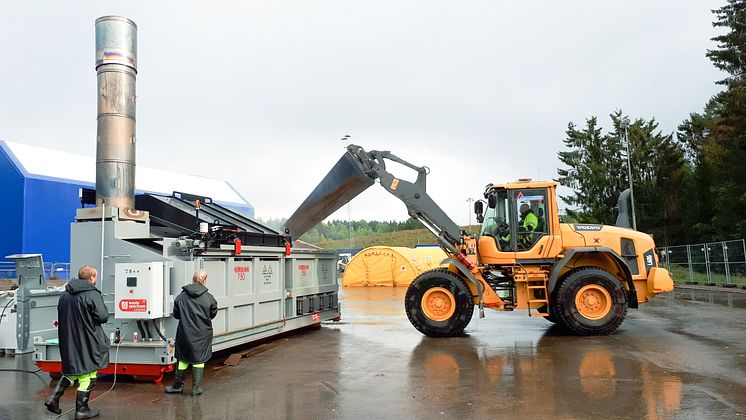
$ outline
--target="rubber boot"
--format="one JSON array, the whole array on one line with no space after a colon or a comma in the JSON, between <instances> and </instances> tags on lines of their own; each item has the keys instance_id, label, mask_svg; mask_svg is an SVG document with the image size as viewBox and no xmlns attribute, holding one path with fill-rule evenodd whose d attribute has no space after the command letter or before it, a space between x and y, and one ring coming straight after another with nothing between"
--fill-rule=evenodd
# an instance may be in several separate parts
<instances>
[{"instance_id":1,"label":"rubber boot","mask_svg":"<svg viewBox=\"0 0 746 420\"><path fill-rule=\"evenodd\" d=\"M197 368L193 367L192 370L193 381L192 394L193 396L202 394L203 392L202 388L200 387L202 380L204 372L204 368Z\"/></svg>"},{"instance_id":2,"label":"rubber boot","mask_svg":"<svg viewBox=\"0 0 746 420\"><path fill-rule=\"evenodd\" d=\"M84 391L78 390L76 397L76 408L75 419L87 419L96 417L100 415L100 411L96 409L91 409L88 405L91 390Z\"/></svg>"},{"instance_id":3,"label":"rubber boot","mask_svg":"<svg viewBox=\"0 0 746 420\"><path fill-rule=\"evenodd\" d=\"M184 381L186 377L187 370L179 370L177 369L174 374L175 380L173 385L165 388L165 393L182 393L183 391Z\"/></svg>"},{"instance_id":4,"label":"rubber boot","mask_svg":"<svg viewBox=\"0 0 746 420\"><path fill-rule=\"evenodd\" d=\"M54 391L53 395L48 398L44 403L44 404L50 412L57 414L61 414L61 410L59 406L59 401L66 389L71 385L71 381L64 375L58 382Z\"/></svg>"}]
</instances>

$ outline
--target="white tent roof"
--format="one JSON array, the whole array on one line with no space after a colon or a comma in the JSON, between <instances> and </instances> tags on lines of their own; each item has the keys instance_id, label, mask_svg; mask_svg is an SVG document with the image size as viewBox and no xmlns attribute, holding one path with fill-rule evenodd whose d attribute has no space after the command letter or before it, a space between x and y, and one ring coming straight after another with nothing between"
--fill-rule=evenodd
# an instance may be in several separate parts
<instances>
[{"instance_id":1,"label":"white tent roof","mask_svg":"<svg viewBox=\"0 0 746 420\"><path fill-rule=\"evenodd\" d=\"M86 156L18 143L8 141L4 141L5 145L27 176L51 178L87 183L95 185L95 158L91 156ZM138 191L171 195L172 191L177 191L210 197L217 202L244 205L250 204L233 189L227 181L167 171L145 167L138 165L136 171L136 177L135 184Z\"/></svg>"}]
</instances>

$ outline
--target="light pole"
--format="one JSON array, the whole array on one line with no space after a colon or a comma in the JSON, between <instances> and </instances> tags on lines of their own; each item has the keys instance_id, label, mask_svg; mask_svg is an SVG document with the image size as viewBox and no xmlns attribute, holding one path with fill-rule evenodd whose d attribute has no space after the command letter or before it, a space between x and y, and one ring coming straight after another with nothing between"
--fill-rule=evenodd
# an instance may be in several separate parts
<instances>
[{"instance_id":1,"label":"light pole","mask_svg":"<svg viewBox=\"0 0 746 420\"><path fill-rule=\"evenodd\" d=\"M350 243L350 248L354 248L354 237L353 228L351 222L351 215L350 204L349 200L347 204L348 210L348 223ZM349 134L348 135L344 135L340 140L347 142L348 142L351 137Z\"/></svg>"},{"instance_id":2,"label":"light pole","mask_svg":"<svg viewBox=\"0 0 746 420\"><path fill-rule=\"evenodd\" d=\"M352 227L351 220L351 215L350 204L348 201L348 223L350 239L350 248L353 248L354 246L353 225Z\"/></svg>"},{"instance_id":3,"label":"light pole","mask_svg":"<svg viewBox=\"0 0 746 420\"><path fill-rule=\"evenodd\" d=\"M630 191L630 198L632 214L632 224L633 230L637 230L636 227L636 219L634 198L633 185L633 181L631 168L630 145L629 139L628 132L629 119L625 116L622 122L624 129L626 148L626 153L628 172L629 185Z\"/></svg>"},{"instance_id":4,"label":"light pole","mask_svg":"<svg viewBox=\"0 0 746 420\"><path fill-rule=\"evenodd\" d=\"M470 197L466 199L468 208L468 225L466 226L470 227L471 225L472 203L473 205L474 199Z\"/></svg>"}]
</instances>

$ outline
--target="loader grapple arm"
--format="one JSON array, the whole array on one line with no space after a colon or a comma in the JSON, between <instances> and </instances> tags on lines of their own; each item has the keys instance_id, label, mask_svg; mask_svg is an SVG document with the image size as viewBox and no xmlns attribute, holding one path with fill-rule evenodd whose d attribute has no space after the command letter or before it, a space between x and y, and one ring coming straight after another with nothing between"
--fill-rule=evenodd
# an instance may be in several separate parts
<instances>
[{"instance_id":1,"label":"loader grapple arm","mask_svg":"<svg viewBox=\"0 0 746 420\"><path fill-rule=\"evenodd\" d=\"M366 173L354 156L349 153L345 153L288 220L285 227L286 232L293 238L298 238L372 185L375 180L375 175Z\"/></svg>"},{"instance_id":2,"label":"loader grapple arm","mask_svg":"<svg viewBox=\"0 0 746 420\"><path fill-rule=\"evenodd\" d=\"M373 184L376 178L380 179L381 186L404 203L410 216L418 220L437 237L441 245L448 252L455 255L459 254L456 244L460 243L462 236L461 230L432 199L426 192L426 177L429 172L428 168L414 165L394 155L388 151L374 151L366 152L361 146L349 145L345 154L289 219L286 226L287 231L292 237L297 238L330 215ZM414 183L397 178L386 169L385 159L396 162L408 167L417 172L417 179Z\"/></svg>"}]
</instances>

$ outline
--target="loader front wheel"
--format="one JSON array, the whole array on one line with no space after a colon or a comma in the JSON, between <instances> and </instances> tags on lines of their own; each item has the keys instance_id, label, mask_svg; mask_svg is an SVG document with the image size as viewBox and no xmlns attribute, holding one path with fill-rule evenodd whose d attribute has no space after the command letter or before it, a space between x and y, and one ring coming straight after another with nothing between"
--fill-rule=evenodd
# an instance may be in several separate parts
<instances>
[{"instance_id":1,"label":"loader front wheel","mask_svg":"<svg viewBox=\"0 0 746 420\"><path fill-rule=\"evenodd\" d=\"M413 326L422 333L431 337L450 337L460 335L471 320L474 306L471 291L462 279L445 269L436 269L424 273L419 276L410 284L405 297L405 308L408 318Z\"/></svg>"},{"instance_id":2,"label":"loader front wheel","mask_svg":"<svg viewBox=\"0 0 746 420\"><path fill-rule=\"evenodd\" d=\"M578 335L608 335L617 329L625 319L627 312L627 304L624 290L619 280L606 270L588 267L576 270L566 277L560 286L555 298L556 314L558 321L572 332Z\"/></svg>"},{"instance_id":3,"label":"loader front wheel","mask_svg":"<svg viewBox=\"0 0 746 420\"><path fill-rule=\"evenodd\" d=\"M550 322L555 324L559 322L559 319L556 313L556 306L554 303L554 299L550 304L542 306L543 307L538 308L537 312L545 312L549 314L543 318Z\"/></svg>"}]
</instances>

